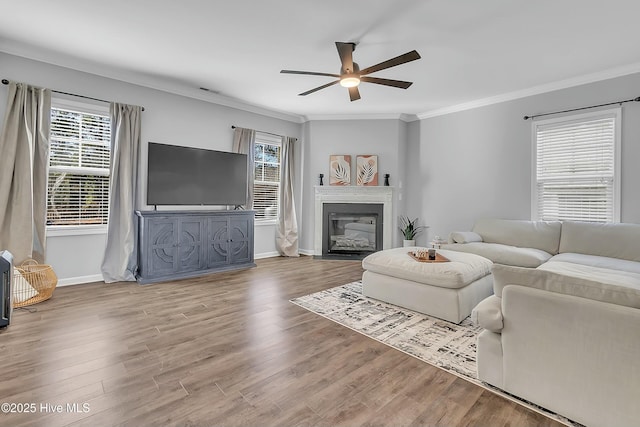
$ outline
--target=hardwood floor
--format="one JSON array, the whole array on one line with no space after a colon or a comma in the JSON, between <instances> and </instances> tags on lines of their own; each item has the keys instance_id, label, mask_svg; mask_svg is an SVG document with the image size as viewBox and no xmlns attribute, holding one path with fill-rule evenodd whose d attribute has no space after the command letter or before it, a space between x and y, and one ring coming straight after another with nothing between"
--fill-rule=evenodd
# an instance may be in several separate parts
<instances>
[{"instance_id":1,"label":"hardwood floor","mask_svg":"<svg viewBox=\"0 0 640 427\"><path fill-rule=\"evenodd\" d=\"M142 286L132 283L78 285L58 288L51 300L15 312L11 326L0 334L0 401L15 405L35 403L35 412L0 414L0 426L144 426L148 425L295 426L471 426L548 426L560 424L470 383L288 302L292 298L360 279L362 272L359 261L324 261L303 257L259 259L257 268L180 281Z\"/></svg>"}]
</instances>

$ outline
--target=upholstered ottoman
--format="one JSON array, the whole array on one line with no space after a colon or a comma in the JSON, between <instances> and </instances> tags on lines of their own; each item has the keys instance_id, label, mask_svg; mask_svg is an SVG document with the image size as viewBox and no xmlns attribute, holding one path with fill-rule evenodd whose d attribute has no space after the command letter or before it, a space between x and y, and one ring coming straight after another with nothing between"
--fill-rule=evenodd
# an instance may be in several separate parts
<instances>
[{"instance_id":1,"label":"upholstered ottoman","mask_svg":"<svg viewBox=\"0 0 640 427\"><path fill-rule=\"evenodd\" d=\"M445 250L438 250L439 253L450 260L450 262L429 263L417 261L407 253L417 248L406 247L385 250L374 253L363 259L362 264L365 271L362 278L364 296L376 299L436 317L455 323L459 323L468 316L477 304L493 292L493 283L491 273L492 261L475 254Z\"/></svg>"}]
</instances>

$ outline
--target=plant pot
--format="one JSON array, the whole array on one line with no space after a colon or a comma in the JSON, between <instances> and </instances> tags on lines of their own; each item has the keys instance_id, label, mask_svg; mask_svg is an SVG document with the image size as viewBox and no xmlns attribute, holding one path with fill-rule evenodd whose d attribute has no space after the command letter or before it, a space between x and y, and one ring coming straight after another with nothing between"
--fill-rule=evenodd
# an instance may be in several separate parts
<instances>
[{"instance_id":1,"label":"plant pot","mask_svg":"<svg viewBox=\"0 0 640 427\"><path fill-rule=\"evenodd\" d=\"M415 246L415 239L413 240L403 240L403 247L410 247Z\"/></svg>"}]
</instances>

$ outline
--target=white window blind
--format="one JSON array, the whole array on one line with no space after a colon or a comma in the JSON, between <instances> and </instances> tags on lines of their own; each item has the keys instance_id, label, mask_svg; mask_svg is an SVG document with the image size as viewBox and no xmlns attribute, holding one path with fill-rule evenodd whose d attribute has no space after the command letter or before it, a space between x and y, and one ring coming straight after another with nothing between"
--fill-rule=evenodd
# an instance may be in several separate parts
<instances>
[{"instance_id":1,"label":"white window blind","mask_svg":"<svg viewBox=\"0 0 640 427\"><path fill-rule=\"evenodd\" d=\"M562 220L604 222L618 221L619 185L617 161L619 142L619 109L569 118L534 122L535 166L534 216L542 220Z\"/></svg>"},{"instance_id":2,"label":"white window blind","mask_svg":"<svg viewBox=\"0 0 640 427\"><path fill-rule=\"evenodd\" d=\"M51 113L50 151L47 205L47 225L102 225L107 223L109 188L110 132L110 120L108 115L104 115L53 107Z\"/></svg>"},{"instance_id":3,"label":"white window blind","mask_svg":"<svg viewBox=\"0 0 640 427\"><path fill-rule=\"evenodd\" d=\"M259 220L271 220L277 218L279 194L280 182L280 151L281 145L280 138L273 135L260 132L256 132L254 160L255 173L254 182L254 201L253 208L256 212L255 217Z\"/></svg>"}]
</instances>

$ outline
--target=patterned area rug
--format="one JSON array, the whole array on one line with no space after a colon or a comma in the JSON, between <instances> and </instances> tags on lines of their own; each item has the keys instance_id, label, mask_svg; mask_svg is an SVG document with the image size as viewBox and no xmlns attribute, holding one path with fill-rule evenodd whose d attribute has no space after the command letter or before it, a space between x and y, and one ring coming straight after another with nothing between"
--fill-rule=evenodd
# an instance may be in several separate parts
<instances>
[{"instance_id":1,"label":"patterned area rug","mask_svg":"<svg viewBox=\"0 0 640 427\"><path fill-rule=\"evenodd\" d=\"M291 302L379 341L448 371L452 371L476 383L476 338L483 328L474 326L468 318L458 325L363 296L361 281L348 284L294 299Z\"/></svg>"},{"instance_id":2,"label":"patterned area rug","mask_svg":"<svg viewBox=\"0 0 640 427\"><path fill-rule=\"evenodd\" d=\"M480 382L476 378L476 337L483 329L473 325L468 318L458 325L363 296L361 282L354 282L291 300L291 302L363 334L418 358L431 364L453 372L476 383Z\"/></svg>"},{"instance_id":3,"label":"patterned area rug","mask_svg":"<svg viewBox=\"0 0 640 427\"><path fill-rule=\"evenodd\" d=\"M569 426L579 425L529 402L524 401L480 381L476 377L476 337L483 329L473 325L468 317L458 325L393 305L362 296L362 282L355 282L332 288L290 300L295 304L417 358L445 370Z\"/></svg>"}]
</instances>

